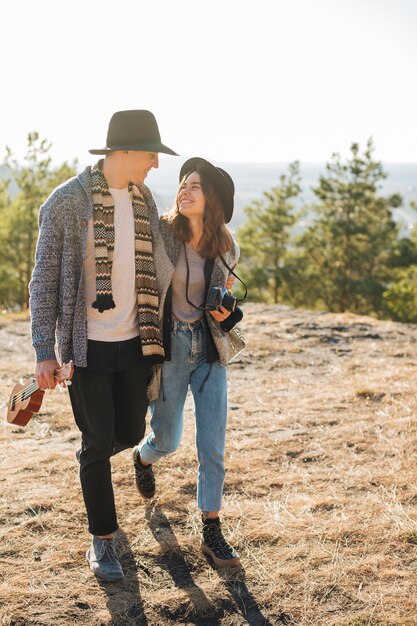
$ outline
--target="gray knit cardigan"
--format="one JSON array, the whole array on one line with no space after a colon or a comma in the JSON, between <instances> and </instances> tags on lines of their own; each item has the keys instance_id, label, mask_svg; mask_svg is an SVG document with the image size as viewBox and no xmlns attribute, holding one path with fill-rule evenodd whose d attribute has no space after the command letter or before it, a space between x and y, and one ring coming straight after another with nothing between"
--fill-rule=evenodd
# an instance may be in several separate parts
<instances>
[{"instance_id":1,"label":"gray knit cardigan","mask_svg":"<svg viewBox=\"0 0 417 626\"><path fill-rule=\"evenodd\" d=\"M182 243L174 237L165 216L161 216L159 230L154 250L156 270L160 300L160 317L162 330L163 311L166 297L179 256ZM209 313L205 313L206 319L219 355L220 364L226 365L245 348L245 342L239 327L235 326L229 333L222 332L220 325ZM225 285L229 274L228 270L218 256L214 262L209 288L215 285ZM155 366L152 379L148 389L149 400L157 399L159 393L161 365ZM237 264L239 257L239 245L233 240L233 248L224 255L225 262L232 268Z\"/></svg>"},{"instance_id":2,"label":"gray knit cardigan","mask_svg":"<svg viewBox=\"0 0 417 626\"><path fill-rule=\"evenodd\" d=\"M85 367L87 363L87 320L85 294L84 262L89 220L93 213L93 204L91 190L91 167L87 167L83 172L67 181L56 189L41 207L39 214L39 233L36 251L35 265L29 287L31 320L32 341L36 354L37 362L56 358L56 342L61 362L65 363L72 359L76 366ZM144 184L139 187L149 209L152 233L155 241L158 233L158 212L150 190Z\"/></svg>"}]
</instances>

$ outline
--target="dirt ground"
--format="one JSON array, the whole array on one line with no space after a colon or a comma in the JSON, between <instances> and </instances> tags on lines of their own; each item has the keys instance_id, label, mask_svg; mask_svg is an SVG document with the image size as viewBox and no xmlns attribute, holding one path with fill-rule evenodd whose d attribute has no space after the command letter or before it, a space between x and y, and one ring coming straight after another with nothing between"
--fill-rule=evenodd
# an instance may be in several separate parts
<instances>
[{"instance_id":1,"label":"dirt ground","mask_svg":"<svg viewBox=\"0 0 417 626\"><path fill-rule=\"evenodd\" d=\"M249 347L229 367L229 419L223 524L226 535L241 554L242 570L219 571L200 553L200 517L195 502L196 463L191 402L187 404L186 425L181 449L156 467L158 496L145 503L136 491L130 451L119 454L113 461L113 475L120 527L116 541L127 578L119 584L100 584L86 566L85 553L89 542L74 453L79 442L66 391L48 391L40 412L23 428L1 422L0 497L0 626L161 626L178 624L202 626L417 626L417 429L416 422L417 326L380 321L355 315L311 312L279 306L247 304L243 326ZM28 318L21 315L0 317L0 399L4 419L8 397L14 383L33 374L33 353L30 343Z\"/></svg>"}]
</instances>

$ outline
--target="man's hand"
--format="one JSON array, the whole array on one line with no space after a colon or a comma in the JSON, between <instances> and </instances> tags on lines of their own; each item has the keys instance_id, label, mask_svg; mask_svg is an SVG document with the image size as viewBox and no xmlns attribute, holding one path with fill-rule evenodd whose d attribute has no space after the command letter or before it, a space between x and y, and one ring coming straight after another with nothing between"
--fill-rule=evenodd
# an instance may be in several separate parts
<instances>
[{"instance_id":1,"label":"man's hand","mask_svg":"<svg viewBox=\"0 0 417 626\"><path fill-rule=\"evenodd\" d=\"M43 390L48 389L54 389L57 383L55 380L54 375L55 370L60 367L59 363L55 360L46 360L36 363L36 369L35 374L37 382L39 388Z\"/></svg>"}]
</instances>

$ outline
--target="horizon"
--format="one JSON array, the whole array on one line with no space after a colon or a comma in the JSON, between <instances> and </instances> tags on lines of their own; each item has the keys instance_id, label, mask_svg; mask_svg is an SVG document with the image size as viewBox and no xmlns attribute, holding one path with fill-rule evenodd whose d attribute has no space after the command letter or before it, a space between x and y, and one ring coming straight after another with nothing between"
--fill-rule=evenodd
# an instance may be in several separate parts
<instances>
[{"instance_id":1,"label":"horizon","mask_svg":"<svg viewBox=\"0 0 417 626\"><path fill-rule=\"evenodd\" d=\"M246 161L218 159L212 159L213 164L223 164L235 165L278 166L287 166L294 161L298 161L301 166L320 166L324 165L330 161L332 157L330 154L329 158L319 161L304 161L300 159L296 159L284 161ZM383 166L388 166L392 165L397 166L417 166L417 156L415 161L385 161L376 155L375 156L375 160L381 162ZM167 156L163 158L159 157L159 162L175 162L171 160L174 159L180 158L181 162L195 155L178 155L178 157ZM84 161L83 163L77 159L79 166L84 168L95 162L93 157L97 158L97 155L91 155L91 162ZM64 161L58 163L52 160L53 167L63 165ZM67 161L71 162L73 158L68 158ZM156 171L162 168L159 166ZM346 158L342 158L343 162Z\"/></svg>"},{"instance_id":2,"label":"horizon","mask_svg":"<svg viewBox=\"0 0 417 626\"><path fill-rule=\"evenodd\" d=\"M417 3L413 0L287 0L259 0L255 8L249 0L212 1L208 10L189 0L159 0L141 7L133 0L119 0L117 6L97 0L86 3L74 0L62 19L53 0L40 0L36 3L25 2L22 20L22 2L7 3L0 49L3 59L12 59L3 67L3 82L8 97L3 98L0 125L0 154L8 144L20 160L25 151L27 133L34 130L53 144L51 156L57 164L75 158L84 163L90 148L104 145L110 118L115 111L133 108L149 109L156 115L163 142L182 155L203 154L208 160L227 163L285 163L290 162L319 163L327 161L335 151L344 158L354 141L364 146L370 136L374 139L378 159L387 163L414 163L417 158L417 126L414 121L417 104L417 85L414 79L417 50ZM91 34L106 30L111 23L111 45L101 45ZM127 25L139 23L140 38L126 36Z\"/></svg>"}]
</instances>

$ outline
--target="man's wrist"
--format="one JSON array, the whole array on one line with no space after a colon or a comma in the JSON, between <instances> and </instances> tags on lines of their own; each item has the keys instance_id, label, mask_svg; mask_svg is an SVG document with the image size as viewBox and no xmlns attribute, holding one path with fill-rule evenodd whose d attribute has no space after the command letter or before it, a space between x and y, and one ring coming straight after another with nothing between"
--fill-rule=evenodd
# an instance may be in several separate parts
<instances>
[{"instance_id":1,"label":"man's wrist","mask_svg":"<svg viewBox=\"0 0 417 626\"><path fill-rule=\"evenodd\" d=\"M44 345L40 346L35 346L36 358L37 363L44 361L51 360L57 360L54 346L51 346Z\"/></svg>"}]
</instances>

